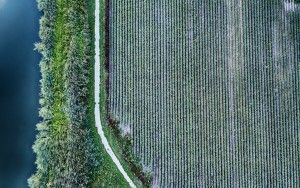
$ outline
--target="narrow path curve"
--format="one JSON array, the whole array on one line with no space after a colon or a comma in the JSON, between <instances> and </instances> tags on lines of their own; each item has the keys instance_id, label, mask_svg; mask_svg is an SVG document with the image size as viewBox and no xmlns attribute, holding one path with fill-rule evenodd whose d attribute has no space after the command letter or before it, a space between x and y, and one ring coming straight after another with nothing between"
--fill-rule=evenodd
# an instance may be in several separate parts
<instances>
[{"instance_id":1,"label":"narrow path curve","mask_svg":"<svg viewBox=\"0 0 300 188\"><path fill-rule=\"evenodd\" d=\"M106 137L105 136L102 127L100 118L99 99L100 89L99 84L100 86L100 42L99 44L100 36L100 20L99 16L100 10L99 0L95 0L95 52L95 76L94 80L95 86L95 92L94 90L95 96L95 120L98 133L101 139L102 144L104 145L105 149L110 156L113 161L116 165L118 169L132 188L136 188L135 184L133 182L125 171L120 162L114 153L108 142Z\"/></svg>"}]
</instances>

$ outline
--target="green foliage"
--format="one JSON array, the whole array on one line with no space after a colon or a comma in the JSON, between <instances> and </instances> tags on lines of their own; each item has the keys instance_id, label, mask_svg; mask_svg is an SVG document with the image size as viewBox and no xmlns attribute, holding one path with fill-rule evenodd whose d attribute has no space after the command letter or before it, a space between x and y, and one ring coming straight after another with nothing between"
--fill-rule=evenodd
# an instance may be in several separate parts
<instances>
[{"instance_id":1,"label":"green foliage","mask_svg":"<svg viewBox=\"0 0 300 188\"><path fill-rule=\"evenodd\" d=\"M44 121L37 125L37 129L39 132L36 139L33 149L36 154L37 171L35 175L31 177L28 181L30 187L46 187L49 177L48 173L50 170L51 163L50 158L52 152L51 149L52 142L50 130L51 122L53 115L51 107L53 103L52 80L52 75L50 71L50 65L53 61L53 44L54 30L53 23L55 19L56 7L54 1L48 0L39 0L38 2L39 8L44 14L40 21L40 33L41 42L36 45L37 50L43 55L40 64L42 78L40 82L41 86L41 93L40 106L41 104L40 115Z\"/></svg>"},{"instance_id":2,"label":"green foliage","mask_svg":"<svg viewBox=\"0 0 300 188\"><path fill-rule=\"evenodd\" d=\"M36 154L36 159L37 171L28 181L29 187L37 188L44 187L128 187L128 184L113 162L107 154L98 137L97 131L94 125L94 117L93 68L93 45L92 40L93 36L94 12L94 1L77 1L73 0L69 1L65 0L38 0L38 8L44 13L40 21L40 35L41 41L34 46L42 55L42 59L40 65L42 76L41 83L40 103L41 107L39 113L42 120L37 126L38 134L33 149ZM101 51L104 52L104 45ZM103 57L105 53L101 53Z\"/></svg>"},{"instance_id":3,"label":"green foliage","mask_svg":"<svg viewBox=\"0 0 300 188\"><path fill-rule=\"evenodd\" d=\"M40 65L42 75L41 84L41 97L40 102L41 108L39 113L43 121L37 125L38 134L33 149L37 156L36 162L37 166L37 171L28 181L29 187L86 187L92 183L93 179L93 172L100 166L102 157L99 148L95 143L87 121L88 90L87 86L89 81L89 57L91 43L86 10L87 6L85 2L74 1L68 3L63 0L51 1L53 0L38 0L38 7L44 13L40 21L40 33L41 42L36 44L36 48L42 55L42 59Z\"/></svg>"}]
</instances>

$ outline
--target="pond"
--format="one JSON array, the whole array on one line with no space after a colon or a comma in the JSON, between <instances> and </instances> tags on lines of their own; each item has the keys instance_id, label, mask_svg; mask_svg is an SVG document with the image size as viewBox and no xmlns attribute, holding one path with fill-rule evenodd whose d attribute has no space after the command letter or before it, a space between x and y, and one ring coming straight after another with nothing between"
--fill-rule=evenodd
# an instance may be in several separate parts
<instances>
[{"instance_id":1,"label":"pond","mask_svg":"<svg viewBox=\"0 0 300 188\"><path fill-rule=\"evenodd\" d=\"M32 150L32 145L35 139L35 126L38 121L38 114L39 82L40 76L38 63L41 56L34 50L34 43L39 41L38 34L38 22L40 15L37 9L36 0L0 0L0 130L0 187L11 188L27 187L27 179L34 173L35 167L34 163L35 157Z\"/></svg>"}]
</instances>

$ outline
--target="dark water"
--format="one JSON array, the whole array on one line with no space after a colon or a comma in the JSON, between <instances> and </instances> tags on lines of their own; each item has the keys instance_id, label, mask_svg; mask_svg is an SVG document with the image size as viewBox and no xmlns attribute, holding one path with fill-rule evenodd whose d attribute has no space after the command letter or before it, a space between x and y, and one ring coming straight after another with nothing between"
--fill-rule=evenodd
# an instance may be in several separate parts
<instances>
[{"instance_id":1,"label":"dark water","mask_svg":"<svg viewBox=\"0 0 300 188\"><path fill-rule=\"evenodd\" d=\"M11 188L27 187L27 180L35 169L34 161L35 157L31 148L35 138L35 125L38 121L38 109L39 77L40 77L38 64L40 56L37 52L33 50L34 46L33 43L38 42L38 25L39 13L37 9L35 0L0 0L0 187Z\"/></svg>"}]
</instances>

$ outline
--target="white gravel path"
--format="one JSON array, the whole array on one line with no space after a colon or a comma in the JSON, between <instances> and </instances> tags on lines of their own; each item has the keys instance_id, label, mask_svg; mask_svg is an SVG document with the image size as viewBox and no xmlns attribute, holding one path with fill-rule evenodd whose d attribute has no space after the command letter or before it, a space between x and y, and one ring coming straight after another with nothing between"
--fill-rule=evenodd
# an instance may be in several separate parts
<instances>
[{"instance_id":1,"label":"white gravel path","mask_svg":"<svg viewBox=\"0 0 300 188\"><path fill-rule=\"evenodd\" d=\"M113 161L126 180L132 188L136 188L135 184L133 182L125 171L120 162L114 153L107 140L107 139L104 134L102 127L100 118L99 101L99 94L100 86L99 88L100 82L100 45L99 41L100 37L100 21L99 17L100 9L99 0L95 0L96 4L95 13L95 81L94 79L95 87L95 120L98 133L101 139L101 141L105 148L107 152L110 156Z\"/></svg>"}]
</instances>

